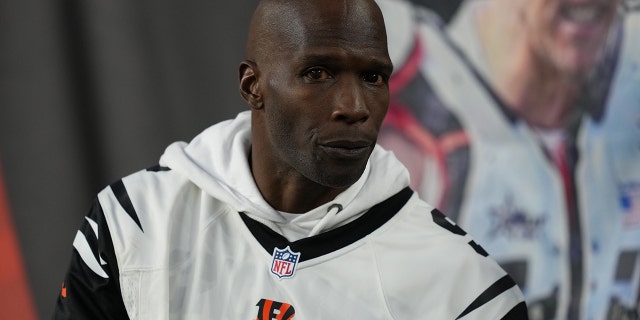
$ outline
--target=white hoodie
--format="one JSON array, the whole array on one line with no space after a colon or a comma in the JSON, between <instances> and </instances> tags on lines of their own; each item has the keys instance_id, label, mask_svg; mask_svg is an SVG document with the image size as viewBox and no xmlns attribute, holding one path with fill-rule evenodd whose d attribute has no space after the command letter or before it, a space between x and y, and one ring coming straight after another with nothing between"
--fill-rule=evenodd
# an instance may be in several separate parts
<instances>
[{"instance_id":1,"label":"white hoodie","mask_svg":"<svg viewBox=\"0 0 640 320\"><path fill-rule=\"evenodd\" d=\"M295 215L276 211L267 204L254 183L248 162L250 143L250 115L247 111L233 120L214 125L189 143L175 143L168 148L159 163L167 168L154 168L132 174L103 190L76 237L71 266L65 281L64 293L58 300L56 319L128 318L133 319L330 319L525 319L526 309L522 294L511 278L462 230L446 219L444 215L424 202L409 188L407 171L390 153L376 146L361 179L332 201L306 213Z\"/></svg>"},{"instance_id":2,"label":"white hoodie","mask_svg":"<svg viewBox=\"0 0 640 320\"><path fill-rule=\"evenodd\" d=\"M249 152L251 145L250 110L238 115L235 119L222 122L207 129L189 143L177 142L169 146L160 160L161 165L169 167L183 175L208 194L225 202L239 212L243 212L293 241L329 230L353 220L374 205L388 198L409 185L408 172L392 154L376 146L361 178L353 185L330 202L292 219L286 214L273 209L263 198L256 185L249 167ZM338 210L329 210L330 207L336 208L335 204L339 204L343 208L338 215Z\"/></svg>"}]
</instances>

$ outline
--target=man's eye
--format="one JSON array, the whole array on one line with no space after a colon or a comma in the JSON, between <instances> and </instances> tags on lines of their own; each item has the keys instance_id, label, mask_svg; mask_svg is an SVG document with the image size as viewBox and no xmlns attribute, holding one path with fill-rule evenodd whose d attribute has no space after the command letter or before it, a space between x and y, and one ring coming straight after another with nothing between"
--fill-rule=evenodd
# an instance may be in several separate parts
<instances>
[{"instance_id":1,"label":"man's eye","mask_svg":"<svg viewBox=\"0 0 640 320\"><path fill-rule=\"evenodd\" d=\"M365 73L362 75L362 79L367 82L375 84L381 84L384 82L384 78L381 74L373 72L369 73Z\"/></svg>"},{"instance_id":2,"label":"man's eye","mask_svg":"<svg viewBox=\"0 0 640 320\"><path fill-rule=\"evenodd\" d=\"M321 69L317 68L318 69L312 69L307 72L306 75L309 79L316 80L323 80L330 79L331 77L326 70Z\"/></svg>"}]
</instances>

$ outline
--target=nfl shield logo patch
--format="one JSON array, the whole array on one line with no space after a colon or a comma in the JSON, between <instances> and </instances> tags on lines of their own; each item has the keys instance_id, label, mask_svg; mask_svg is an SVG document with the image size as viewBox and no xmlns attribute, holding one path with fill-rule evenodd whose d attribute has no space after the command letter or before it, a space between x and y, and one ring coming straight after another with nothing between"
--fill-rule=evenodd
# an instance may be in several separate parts
<instances>
[{"instance_id":1,"label":"nfl shield logo patch","mask_svg":"<svg viewBox=\"0 0 640 320\"><path fill-rule=\"evenodd\" d=\"M274 251L272 255L272 259L271 272L280 278L289 278L293 277L298 261L300 257L300 253L296 253L291 250L289 246L283 249L274 248Z\"/></svg>"}]
</instances>

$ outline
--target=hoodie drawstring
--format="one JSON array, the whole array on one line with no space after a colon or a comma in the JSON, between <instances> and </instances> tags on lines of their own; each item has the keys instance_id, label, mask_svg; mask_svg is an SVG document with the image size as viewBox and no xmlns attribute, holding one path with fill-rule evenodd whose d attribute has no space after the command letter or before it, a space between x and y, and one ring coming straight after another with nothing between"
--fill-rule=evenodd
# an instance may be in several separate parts
<instances>
[{"instance_id":1,"label":"hoodie drawstring","mask_svg":"<svg viewBox=\"0 0 640 320\"><path fill-rule=\"evenodd\" d=\"M334 203L327 208L327 213L323 219L316 224L310 232L308 236L309 237L319 234L328 223L329 222L339 213L343 210L343 206L340 204Z\"/></svg>"}]
</instances>

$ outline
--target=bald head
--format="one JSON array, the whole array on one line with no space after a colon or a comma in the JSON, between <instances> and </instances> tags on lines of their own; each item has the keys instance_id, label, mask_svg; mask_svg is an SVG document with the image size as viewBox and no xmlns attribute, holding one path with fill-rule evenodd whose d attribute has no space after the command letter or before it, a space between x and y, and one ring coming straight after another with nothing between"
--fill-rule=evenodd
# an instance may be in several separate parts
<instances>
[{"instance_id":1,"label":"bald head","mask_svg":"<svg viewBox=\"0 0 640 320\"><path fill-rule=\"evenodd\" d=\"M259 63L265 55L269 56L282 51L293 50L297 47L303 46L310 33L340 36L340 34L359 28L365 28L371 31L363 35L371 38L362 40L373 41L383 41L386 47L386 36L382 14L375 1L371 0L261 0L256 9L251 22L246 49L246 58Z\"/></svg>"},{"instance_id":2,"label":"bald head","mask_svg":"<svg viewBox=\"0 0 640 320\"><path fill-rule=\"evenodd\" d=\"M246 60L239 65L239 87L241 95L252 109L251 126L252 137L251 164L256 183L265 198L273 207L285 212L305 212L331 199L359 179L375 146L378 133L389 104L388 80L393 69L388 53L386 34L382 15L374 0L261 0L252 19L246 50Z\"/></svg>"}]
</instances>

